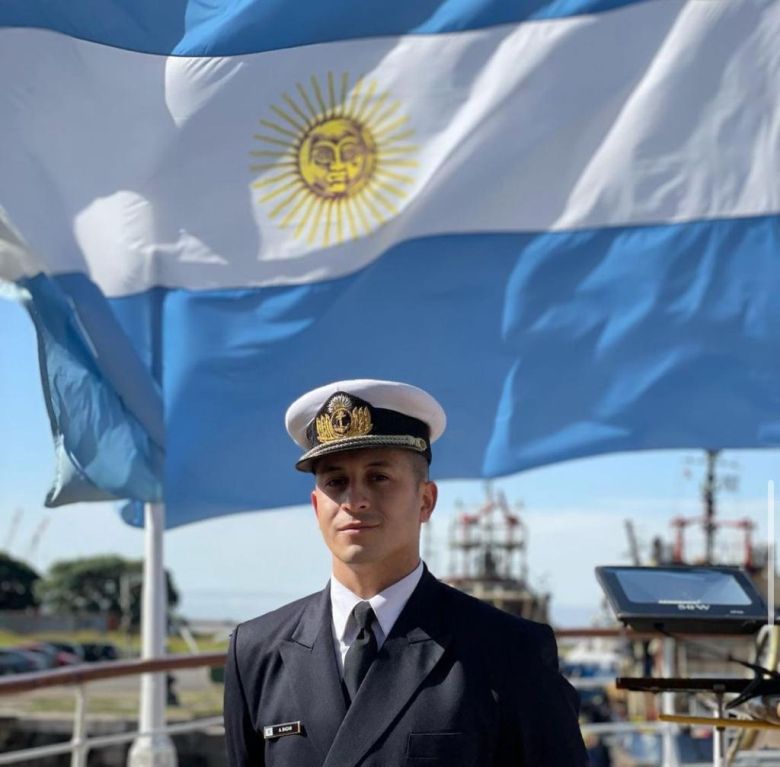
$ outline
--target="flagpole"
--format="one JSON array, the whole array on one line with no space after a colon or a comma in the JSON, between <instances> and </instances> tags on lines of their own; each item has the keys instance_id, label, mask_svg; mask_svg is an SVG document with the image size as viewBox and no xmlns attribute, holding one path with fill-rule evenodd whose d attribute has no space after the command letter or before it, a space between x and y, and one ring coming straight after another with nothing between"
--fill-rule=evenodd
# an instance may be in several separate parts
<instances>
[{"instance_id":1,"label":"flagpole","mask_svg":"<svg viewBox=\"0 0 780 767\"><path fill-rule=\"evenodd\" d=\"M159 657L165 653L165 643L167 632L167 587L164 568L163 545L163 536L165 524L165 504L150 503L145 505L145 552L141 625L142 637L141 654L144 659ZM159 732L166 724L166 679L164 673L148 673L141 676L139 719L139 731L154 734L137 737L128 754L128 767L177 767L177 757L171 738L165 733Z\"/></svg>"}]
</instances>

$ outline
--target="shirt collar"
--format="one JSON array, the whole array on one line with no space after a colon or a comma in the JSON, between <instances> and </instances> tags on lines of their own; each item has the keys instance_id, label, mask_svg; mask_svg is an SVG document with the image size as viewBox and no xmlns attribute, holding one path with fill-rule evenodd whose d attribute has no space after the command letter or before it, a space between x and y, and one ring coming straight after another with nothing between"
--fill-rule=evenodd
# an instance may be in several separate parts
<instances>
[{"instance_id":1,"label":"shirt collar","mask_svg":"<svg viewBox=\"0 0 780 767\"><path fill-rule=\"evenodd\" d=\"M415 569L406 576L369 599L365 600L355 594L340 582L332 574L330 592L333 623L336 636L339 640L343 640L347 627L348 620L356 604L362 601L368 601L373 609L380 627L385 638L389 635L396 621L422 576L423 572L423 564L421 560Z\"/></svg>"}]
</instances>

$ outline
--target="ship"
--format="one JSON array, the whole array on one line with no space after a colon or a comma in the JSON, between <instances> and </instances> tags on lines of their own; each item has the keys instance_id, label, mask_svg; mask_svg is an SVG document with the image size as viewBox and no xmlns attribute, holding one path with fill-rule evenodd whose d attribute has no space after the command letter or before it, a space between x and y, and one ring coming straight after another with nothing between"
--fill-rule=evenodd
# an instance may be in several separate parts
<instances>
[{"instance_id":1,"label":"ship","mask_svg":"<svg viewBox=\"0 0 780 767\"><path fill-rule=\"evenodd\" d=\"M503 492L496 492L487 484L485 502L469 510L459 502L449 530L449 573L443 580L454 587L514 615L547 623L549 619L550 594L530 586L527 560L529 541L528 529L519 513L520 504L512 510Z\"/></svg>"}]
</instances>

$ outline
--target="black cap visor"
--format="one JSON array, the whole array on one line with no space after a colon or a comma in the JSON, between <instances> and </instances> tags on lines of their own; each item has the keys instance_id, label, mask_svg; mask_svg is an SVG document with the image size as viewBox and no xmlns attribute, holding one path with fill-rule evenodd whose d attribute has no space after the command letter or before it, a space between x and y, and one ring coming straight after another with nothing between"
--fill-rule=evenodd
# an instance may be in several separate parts
<instances>
[{"instance_id":1,"label":"black cap visor","mask_svg":"<svg viewBox=\"0 0 780 767\"><path fill-rule=\"evenodd\" d=\"M314 472L314 464L321 457L337 453L372 448L397 448L411 450L425 456L426 460L430 463L431 459L430 447L427 441L421 437L403 434L377 435L368 435L351 437L320 444L306 452L296 463L296 469L303 472Z\"/></svg>"}]
</instances>

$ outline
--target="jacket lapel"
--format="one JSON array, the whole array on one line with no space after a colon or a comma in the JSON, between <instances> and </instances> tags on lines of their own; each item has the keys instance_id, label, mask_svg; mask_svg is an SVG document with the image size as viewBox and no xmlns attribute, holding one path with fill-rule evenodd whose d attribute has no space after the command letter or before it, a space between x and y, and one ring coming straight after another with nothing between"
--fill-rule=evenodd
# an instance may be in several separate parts
<instances>
[{"instance_id":1,"label":"jacket lapel","mask_svg":"<svg viewBox=\"0 0 780 767\"><path fill-rule=\"evenodd\" d=\"M442 657L449 641L449 635L444 629L436 598L439 582L426 570L366 676L337 733L323 767L354 767L392 723Z\"/></svg>"},{"instance_id":2,"label":"jacket lapel","mask_svg":"<svg viewBox=\"0 0 780 767\"><path fill-rule=\"evenodd\" d=\"M291 680L297 709L306 734L319 754L320 762L324 761L327 753L345 716L346 708L335 653L331 625L330 592L327 586L308 606L290 639L283 642L280 647L287 677Z\"/></svg>"}]
</instances>

